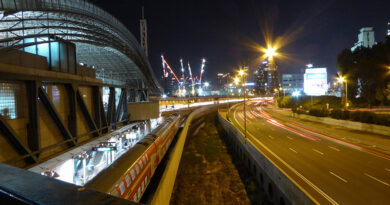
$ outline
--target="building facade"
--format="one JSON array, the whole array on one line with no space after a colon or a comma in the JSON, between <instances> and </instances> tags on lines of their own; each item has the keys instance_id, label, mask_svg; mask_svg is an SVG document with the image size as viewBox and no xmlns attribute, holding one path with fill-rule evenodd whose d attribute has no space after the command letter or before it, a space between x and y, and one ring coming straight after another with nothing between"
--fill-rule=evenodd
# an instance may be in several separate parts
<instances>
[{"instance_id":1,"label":"building facade","mask_svg":"<svg viewBox=\"0 0 390 205\"><path fill-rule=\"evenodd\" d=\"M274 60L270 59L268 59L262 62L262 63L254 73L256 84L255 88L259 94L265 95L269 95L273 93L275 89L279 87L278 77L277 66Z\"/></svg>"},{"instance_id":2,"label":"building facade","mask_svg":"<svg viewBox=\"0 0 390 205\"><path fill-rule=\"evenodd\" d=\"M300 92L301 93L303 92L304 84L304 76L301 72L300 74L283 74L282 77L282 83L283 89L286 94L291 94L296 91Z\"/></svg>"},{"instance_id":3,"label":"building facade","mask_svg":"<svg viewBox=\"0 0 390 205\"><path fill-rule=\"evenodd\" d=\"M360 33L358 35L358 41L351 49L351 51L353 51L360 47L363 47L370 48L374 45L376 44L375 39L375 37L373 27L365 27L360 29Z\"/></svg>"}]
</instances>

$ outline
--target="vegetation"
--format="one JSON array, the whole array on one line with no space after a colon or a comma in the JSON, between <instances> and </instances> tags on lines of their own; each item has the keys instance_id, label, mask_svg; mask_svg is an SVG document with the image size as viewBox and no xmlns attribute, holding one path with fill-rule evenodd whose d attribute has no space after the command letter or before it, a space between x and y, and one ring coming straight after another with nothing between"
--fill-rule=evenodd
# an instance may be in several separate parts
<instances>
[{"instance_id":1,"label":"vegetation","mask_svg":"<svg viewBox=\"0 0 390 205\"><path fill-rule=\"evenodd\" d=\"M338 55L337 62L338 68L340 75L346 77L348 84L348 98L360 106L367 106L365 107L390 105L390 37L387 37L385 42L381 42L371 48L360 47L353 52L349 49L345 49ZM360 96L357 99L356 96Z\"/></svg>"}]
</instances>

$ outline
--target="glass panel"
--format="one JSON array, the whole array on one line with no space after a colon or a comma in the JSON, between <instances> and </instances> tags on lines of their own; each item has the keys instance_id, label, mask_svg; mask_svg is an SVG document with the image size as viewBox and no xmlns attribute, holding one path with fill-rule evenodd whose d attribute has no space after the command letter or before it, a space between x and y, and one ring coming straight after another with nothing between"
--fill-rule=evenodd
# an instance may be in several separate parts
<instances>
[{"instance_id":1,"label":"glass panel","mask_svg":"<svg viewBox=\"0 0 390 205\"><path fill-rule=\"evenodd\" d=\"M60 66L59 51L59 43L57 42L52 42L50 43L51 59L51 69L54 71L59 71L60 67L58 66Z\"/></svg>"},{"instance_id":2,"label":"glass panel","mask_svg":"<svg viewBox=\"0 0 390 205\"><path fill-rule=\"evenodd\" d=\"M4 83L0 83L0 114L5 117L10 119L14 119L17 118L17 95L19 91L19 86L18 84Z\"/></svg>"},{"instance_id":3,"label":"glass panel","mask_svg":"<svg viewBox=\"0 0 390 205\"><path fill-rule=\"evenodd\" d=\"M59 42L60 50L60 54L59 52L60 57L61 67L61 72L66 72L67 74L68 70L68 62L67 45L65 43Z\"/></svg>"}]
</instances>

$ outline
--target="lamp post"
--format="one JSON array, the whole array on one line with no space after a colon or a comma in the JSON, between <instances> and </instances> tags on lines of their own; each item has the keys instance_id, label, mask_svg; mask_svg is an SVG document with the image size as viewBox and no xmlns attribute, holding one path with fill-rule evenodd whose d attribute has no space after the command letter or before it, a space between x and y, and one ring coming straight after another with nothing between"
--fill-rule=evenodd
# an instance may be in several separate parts
<instances>
[{"instance_id":1,"label":"lamp post","mask_svg":"<svg viewBox=\"0 0 390 205\"><path fill-rule=\"evenodd\" d=\"M247 136L246 135L246 119L247 121L246 112L246 74L245 72L247 68L248 67L244 66L244 69L239 70L239 75L242 76L244 85L244 136L246 141Z\"/></svg>"},{"instance_id":2,"label":"lamp post","mask_svg":"<svg viewBox=\"0 0 390 205\"><path fill-rule=\"evenodd\" d=\"M337 79L339 83L343 84L345 81L345 108L347 109L349 105L348 100L348 98L347 93L348 95L348 90L347 81L345 77L341 76Z\"/></svg>"}]
</instances>

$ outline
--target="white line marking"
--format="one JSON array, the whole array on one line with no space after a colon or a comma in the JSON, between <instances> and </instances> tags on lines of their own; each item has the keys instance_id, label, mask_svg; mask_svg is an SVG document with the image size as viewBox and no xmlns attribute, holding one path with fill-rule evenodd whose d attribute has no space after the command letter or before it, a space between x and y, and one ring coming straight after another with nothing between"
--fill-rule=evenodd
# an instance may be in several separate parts
<instances>
[{"instance_id":1,"label":"white line marking","mask_svg":"<svg viewBox=\"0 0 390 205\"><path fill-rule=\"evenodd\" d=\"M286 136L288 139L292 140L294 139L288 136Z\"/></svg>"},{"instance_id":2,"label":"white line marking","mask_svg":"<svg viewBox=\"0 0 390 205\"><path fill-rule=\"evenodd\" d=\"M377 181L386 185L386 186L390 186L389 184L372 176L366 173L365 174L365 175Z\"/></svg>"},{"instance_id":3,"label":"white line marking","mask_svg":"<svg viewBox=\"0 0 390 205\"><path fill-rule=\"evenodd\" d=\"M312 150L322 155L325 154L315 149Z\"/></svg>"},{"instance_id":4,"label":"white line marking","mask_svg":"<svg viewBox=\"0 0 390 205\"><path fill-rule=\"evenodd\" d=\"M339 204L332 198L314 184L306 178L296 170L290 165L283 160L257 139L254 135L249 132L247 132L251 137L254 140L259 144L266 150L271 154L278 160L282 163L289 169L293 172L310 186L320 194L332 204L337 205ZM235 116L236 110L234 113L235 122L236 120L237 124L237 125L241 127L241 129L244 129L238 122L236 117ZM315 199L306 192L310 197L311 199L316 201ZM300 186L295 182L293 183L297 184L302 190L304 188ZM279 170L281 170L276 164L275 165Z\"/></svg>"},{"instance_id":5,"label":"white line marking","mask_svg":"<svg viewBox=\"0 0 390 205\"><path fill-rule=\"evenodd\" d=\"M385 170L390 172L390 169L386 168L385 169Z\"/></svg>"},{"instance_id":6,"label":"white line marking","mask_svg":"<svg viewBox=\"0 0 390 205\"><path fill-rule=\"evenodd\" d=\"M290 150L296 153L298 152L294 150L295 149L289 148Z\"/></svg>"},{"instance_id":7,"label":"white line marking","mask_svg":"<svg viewBox=\"0 0 390 205\"><path fill-rule=\"evenodd\" d=\"M329 173L338 178L344 182L347 183L347 180L346 180L339 176L330 171L329 172Z\"/></svg>"},{"instance_id":8,"label":"white line marking","mask_svg":"<svg viewBox=\"0 0 390 205\"><path fill-rule=\"evenodd\" d=\"M327 146L330 148L336 151L340 151L340 150L334 147L330 146Z\"/></svg>"},{"instance_id":9,"label":"white line marking","mask_svg":"<svg viewBox=\"0 0 390 205\"><path fill-rule=\"evenodd\" d=\"M270 135L268 135L269 138L274 139L274 137Z\"/></svg>"}]
</instances>

